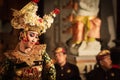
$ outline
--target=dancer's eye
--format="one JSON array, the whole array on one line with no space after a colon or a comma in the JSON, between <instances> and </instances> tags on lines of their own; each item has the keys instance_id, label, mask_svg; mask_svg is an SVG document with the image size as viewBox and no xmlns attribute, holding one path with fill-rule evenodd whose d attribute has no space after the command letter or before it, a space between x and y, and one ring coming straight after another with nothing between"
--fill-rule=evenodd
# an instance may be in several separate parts
<instances>
[{"instance_id":1,"label":"dancer's eye","mask_svg":"<svg viewBox=\"0 0 120 80\"><path fill-rule=\"evenodd\" d=\"M34 37L36 35L33 33L28 34L31 36L29 37Z\"/></svg>"}]
</instances>

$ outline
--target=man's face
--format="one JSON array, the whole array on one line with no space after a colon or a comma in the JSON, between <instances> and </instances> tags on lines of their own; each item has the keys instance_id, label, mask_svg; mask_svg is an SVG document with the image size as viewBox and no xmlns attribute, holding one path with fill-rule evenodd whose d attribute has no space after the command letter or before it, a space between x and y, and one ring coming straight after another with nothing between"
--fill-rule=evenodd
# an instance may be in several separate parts
<instances>
[{"instance_id":1,"label":"man's face","mask_svg":"<svg viewBox=\"0 0 120 80\"><path fill-rule=\"evenodd\" d=\"M62 52L58 52L60 53L55 53L55 58L57 63L61 65L65 63L66 61L66 57L67 55Z\"/></svg>"},{"instance_id":2,"label":"man's face","mask_svg":"<svg viewBox=\"0 0 120 80\"><path fill-rule=\"evenodd\" d=\"M101 66L106 69L111 69L112 68L112 64L111 57L109 56L105 56L100 62Z\"/></svg>"},{"instance_id":3,"label":"man's face","mask_svg":"<svg viewBox=\"0 0 120 80\"><path fill-rule=\"evenodd\" d=\"M28 40L27 47L31 47L37 43L39 39L38 34L37 32L32 31L28 31L27 34Z\"/></svg>"}]
</instances>

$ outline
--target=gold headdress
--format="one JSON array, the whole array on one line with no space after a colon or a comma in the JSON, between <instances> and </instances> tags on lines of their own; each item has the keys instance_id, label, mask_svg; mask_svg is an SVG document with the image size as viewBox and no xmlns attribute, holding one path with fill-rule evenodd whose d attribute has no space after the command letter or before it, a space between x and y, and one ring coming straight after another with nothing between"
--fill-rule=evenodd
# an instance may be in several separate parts
<instances>
[{"instance_id":1,"label":"gold headdress","mask_svg":"<svg viewBox=\"0 0 120 80\"><path fill-rule=\"evenodd\" d=\"M56 47L55 53L61 53L59 52L65 53L66 52L64 48L62 47L58 47L57 49Z\"/></svg>"},{"instance_id":2,"label":"gold headdress","mask_svg":"<svg viewBox=\"0 0 120 80\"><path fill-rule=\"evenodd\" d=\"M54 20L54 16L55 18L57 13L58 14L59 13L59 9L56 9L51 12L49 13L51 14L45 15L44 14L43 18L39 17L36 12L37 12L38 8L37 3L35 3L39 0L34 0L30 2L26 5L20 10L18 11L19 10L14 10L13 15L13 19L11 21L11 26L12 24L13 28L18 29L24 29L26 31L30 30L32 31L36 31L41 35L43 32L44 34L49 27L50 29L50 27Z\"/></svg>"},{"instance_id":3,"label":"gold headdress","mask_svg":"<svg viewBox=\"0 0 120 80\"><path fill-rule=\"evenodd\" d=\"M110 56L110 51L108 50L101 50L103 51L99 52L97 56L96 57L96 58L98 61L104 59L105 56Z\"/></svg>"}]
</instances>

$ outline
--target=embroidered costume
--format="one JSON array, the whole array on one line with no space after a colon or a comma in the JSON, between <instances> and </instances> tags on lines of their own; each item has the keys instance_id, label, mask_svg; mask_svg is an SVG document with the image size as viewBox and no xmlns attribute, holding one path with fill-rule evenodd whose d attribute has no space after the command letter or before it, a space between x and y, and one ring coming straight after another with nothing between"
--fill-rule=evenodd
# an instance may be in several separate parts
<instances>
[{"instance_id":1,"label":"embroidered costume","mask_svg":"<svg viewBox=\"0 0 120 80\"><path fill-rule=\"evenodd\" d=\"M19 43L15 50L11 51L5 53L6 58L4 58L5 62L4 60L1 65L0 70L1 76L0 74L1 80L45 80L41 77L45 75L42 75L42 73L43 67L46 71L47 69L47 72L45 76L48 78L48 80L55 80L55 76L56 74L54 66L52 63L52 62L48 55L45 51L46 47L45 45L35 45L32 50L28 53L24 53L19 50Z\"/></svg>"}]
</instances>

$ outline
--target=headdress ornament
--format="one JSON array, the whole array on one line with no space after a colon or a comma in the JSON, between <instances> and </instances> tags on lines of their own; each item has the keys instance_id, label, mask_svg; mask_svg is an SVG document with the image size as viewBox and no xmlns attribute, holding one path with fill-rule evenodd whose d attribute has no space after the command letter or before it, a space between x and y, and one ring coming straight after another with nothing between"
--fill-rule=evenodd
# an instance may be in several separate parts
<instances>
[{"instance_id":1,"label":"headdress ornament","mask_svg":"<svg viewBox=\"0 0 120 80\"><path fill-rule=\"evenodd\" d=\"M49 13L51 14L46 15L46 14L42 17L44 18L39 17L36 12L37 12L38 8L37 2L40 0L32 0L32 1L25 5L22 9L18 11L18 10L13 9L14 13L13 11L13 19L11 21L11 26L12 24L13 28L18 29L24 29L25 31L29 31L29 30L33 31L37 31L40 35L43 33L45 33L48 28L50 28L52 23L53 23L55 17L57 16L55 15L59 13L59 9L55 9L51 12Z\"/></svg>"},{"instance_id":2,"label":"headdress ornament","mask_svg":"<svg viewBox=\"0 0 120 80\"><path fill-rule=\"evenodd\" d=\"M105 56L110 56L110 51L108 50L101 50L103 51L99 52L97 56L96 55L97 60L101 60L104 59Z\"/></svg>"},{"instance_id":3,"label":"headdress ornament","mask_svg":"<svg viewBox=\"0 0 120 80\"><path fill-rule=\"evenodd\" d=\"M61 53L59 52L66 53L65 49L62 47L58 47L57 49L56 47L55 53Z\"/></svg>"}]
</instances>

